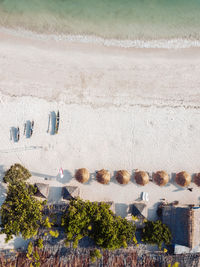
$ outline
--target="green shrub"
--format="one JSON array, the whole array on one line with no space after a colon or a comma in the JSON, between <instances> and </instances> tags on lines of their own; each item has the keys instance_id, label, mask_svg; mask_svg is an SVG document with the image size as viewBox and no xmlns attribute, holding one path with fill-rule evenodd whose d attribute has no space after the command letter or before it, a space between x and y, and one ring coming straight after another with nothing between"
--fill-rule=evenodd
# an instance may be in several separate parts
<instances>
[{"instance_id":1,"label":"green shrub","mask_svg":"<svg viewBox=\"0 0 200 267\"><path fill-rule=\"evenodd\" d=\"M149 221L145 222L145 226L142 231L142 241L144 241L146 243L153 244L157 244L160 249L161 249L163 243L167 245L169 245L171 242L172 237L169 228L159 220L155 221Z\"/></svg>"},{"instance_id":2,"label":"green shrub","mask_svg":"<svg viewBox=\"0 0 200 267\"><path fill-rule=\"evenodd\" d=\"M37 247L40 249L44 248L43 247L43 239L39 238L37 241Z\"/></svg>"},{"instance_id":3,"label":"green shrub","mask_svg":"<svg viewBox=\"0 0 200 267\"><path fill-rule=\"evenodd\" d=\"M57 238L59 236L59 232L57 230L55 231L50 230L49 233L51 236Z\"/></svg>"},{"instance_id":4,"label":"green shrub","mask_svg":"<svg viewBox=\"0 0 200 267\"><path fill-rule=\"evenodd\" d=\"M86 201L80 199L75 200L71 200L67 213L63 216L62 221L62 225L65 229L67 241L72 241L75 243L74 246L77 247L79 241L82 237L87 236L93 239L98 246L102 248L109 249L116 249L122 247L126 247L128 243L132 240L135 234L136 227L124 219L119 216L115 216L110 209L109 205L105 203L101 203Z\"/></svg>"},{"instance_id":5,"label":"green shrub","mask_svg":"<svg viewBox=\"0 0 200 267\"><path fill-rule=\"evenodd\" d=\"M33 186L26 184L22 182L17 182L19 183L13 184L15 183L9 184L8 189L7 196L4 202L1 207L0 211L1 219L1 234L6 234L6 242L12 239L13 235L17 235L21 234L24 239L28 239L36 235L39 228L42 222L42 207L43 209L42 203L33 197L34 192L33 191Z\"/></svg>"},{"instance_id":6,"label":"green shrub","mask_svg":"<svg viewBox=\"0 0 200 267\"><path fill-rule=\"evenodd\" d=\"M43 223L43 225L45 228L49 228L50 229L52 225L52 223L50 222L48 217L46 217Z\"/></svg>"},{"instance_id":7,"label":"green shrub","mask_svg":"<svg viewBox=\"0 0 200 267\"><path fill-rule=\"evenodd\" d=\"M11 166L10 169L7 170L3 179L4 182L7 183L13 183L21 181L24 181L30 178L31 176L31 174L26 168L19 164L15 164Z\"/></svg>"},{"instance_id":8,"label":"green shrub","mask_svg":"<svg viewBox=\"0 0 200 267\"><path fill-rule=\"evenodd\" d=\"M31 259L31 257L33 250L33 243L31 242L29 242L27 250L27 254L26 255L28 259Z\"/></svg>"}]
</instances>

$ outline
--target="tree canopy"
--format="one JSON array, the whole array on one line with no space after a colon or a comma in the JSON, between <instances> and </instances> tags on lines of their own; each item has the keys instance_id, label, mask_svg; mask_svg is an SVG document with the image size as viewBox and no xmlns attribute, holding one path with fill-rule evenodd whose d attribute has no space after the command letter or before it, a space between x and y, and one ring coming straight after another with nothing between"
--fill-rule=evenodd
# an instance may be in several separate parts
<instances>
[{"instance_id":1,"label":"tree canopy","mask_svg":"<svg viewBox=\"0 0 200 267\"><path fill-rule=\"evenodd\" d=\"M167 245L169 245L171 242L172 236L170 231L168 227L159 220L155 221L149 221L145 222L145 226L142 231L142 241L144 241L146 243L153 244L157 244L160 249L161 249L163 243Z\"/></svg>"},{"instance_id":2,"label":"tree canopy","mask_svg":"<svg viewBox=\"0 0 200 267\"><path fill-rule=\"evenodd\" d=\"M126 247L128 242L132 241L135 236L136 227L131 223L124 219L119 216L115 216L111 210L109 204L86 201L79 199L76 200L71 200L69 207L66 214L62 219L62 225L65 229L67 241L73 241L74 247L77 247L79 240L86 236L92 238L97 245L102 248L111 249L116 249L122 247Z\"/></svg>"},{"instance_id":3,"label":"tree canopy","mask_svg":"<svg viewBox=\"0 0 200 267\"><path fill-rule=\"evenodd\" d=\"M6 183L11 183L19 181L24 181L30 178L31 177L31 173L24 167L21 165L17 163L13 165L6 171L3 181Z\"/></svg>"},{"instance_id":4,"label":"tree canopy","mask_svg":"<svg viewBox=\"0 0 200 267\"><path fill-rule=\"evenodd\" d=\"M1 234L6 234L6 242L13 238L13 235L17 235L21 234L24 239L28 239L37 234L38 229L42 222L42 213L41 211L43 206L42 202L37 200L33 196L35 189L32 185L28 185L22 182L13 183L9 184L8 189L7 196L4 203L2 205L0 210L1 220Z\"/></svg>"}]
</instances>

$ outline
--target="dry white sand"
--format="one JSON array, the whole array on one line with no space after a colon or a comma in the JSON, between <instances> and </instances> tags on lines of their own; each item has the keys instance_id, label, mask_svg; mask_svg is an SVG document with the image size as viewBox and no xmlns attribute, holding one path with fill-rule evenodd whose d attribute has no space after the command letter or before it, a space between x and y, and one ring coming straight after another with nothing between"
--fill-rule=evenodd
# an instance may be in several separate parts
<instances>
[{"instance_id":1,"label":"dry white sand","mask_svg":"<svg viewBox=\"0 0 200 267\"><path fill-rule=\"evenodd\" d=\"M95 181L94 174L96 170L104 168L110 170L112 174L119 169L126 169L132 173L135 168L148 171L151 175L153 171L164 169L171 175L175 172L185 170L191 173L199 172L200 144L200 49L168 50L143 50L112 48L82 44L48 41L33 40L23 37L18 37L0 32L0 163L1 174L13 163L18 162L26 166L32 173L32 182L37 181L47 182L51 185L49 201L54 202L59 201L62 184L81 186L81 198L92 200L103 201L113 200L116 204L116 212L125 217L128 205L138 199L142 191L148 192L150 200L148 204L149 211L148 215L149 219L155 218L155 207L162 197L169 201L178 200L182 203L199 203L199 189L192 183L193 193L178 187L171 181L168 186L161 188L152 183L142 187L137 186L132 180L128 185L122 186L116 183L113 177L110 185L100 185ZM61 117L59 133L55 135L51 135L47 132L49 112L59 110ZM92 175L89 184L82 185L77 183L73 177L76 169L84 166L89 169ZM33 136L29 139L22 135L25 120L35 120ZM10 127L19 127L21 131L21 137L18 143L11 142L9 133ZM64 178L60 179L57 172L61 166L64 170ZM5 189L1 185L1 204L5 197ZM1 247L5 247L1 236ZM14 246L12 241L7 247ZM15 242L21 245L20 240Z\"/></svg>"}]
</instances>

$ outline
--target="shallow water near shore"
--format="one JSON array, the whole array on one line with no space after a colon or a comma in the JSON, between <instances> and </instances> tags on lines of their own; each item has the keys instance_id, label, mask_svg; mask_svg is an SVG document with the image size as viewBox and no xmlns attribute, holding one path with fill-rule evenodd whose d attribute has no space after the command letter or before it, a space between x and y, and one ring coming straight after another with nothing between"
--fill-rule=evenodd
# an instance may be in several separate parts
<instances>
[{"instance_id":1,"label":"shallow water near shore","mask_svg":"<svg viewBox=\"0 0 200 267\"><path fill-rule=\"evenodd\" d=\"M44 33L91 35L98 36L109 39L149 40L170 39L181 39L200 40L200 0L132 0L75 0L0 0L0 25L4 27L20 27L25 29Z\"/></svg>"}]
</instances>

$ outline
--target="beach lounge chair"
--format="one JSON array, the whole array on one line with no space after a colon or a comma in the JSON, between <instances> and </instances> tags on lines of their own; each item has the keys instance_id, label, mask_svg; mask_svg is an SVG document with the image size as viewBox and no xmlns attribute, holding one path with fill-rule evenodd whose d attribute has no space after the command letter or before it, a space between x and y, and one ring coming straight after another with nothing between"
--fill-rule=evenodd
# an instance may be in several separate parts
<instances>
[{"instance_id":1,"label":"beach lounge chair","mask_svg":"<svg viewBox=\"0 0 200 267\"><path fill-rule=\"evenodd\" d=\"M141 197L141 198L143 201L147 201L148 203L149 199L149 194L146 192L142 192Z\"/></svg>"}]
</instances>

